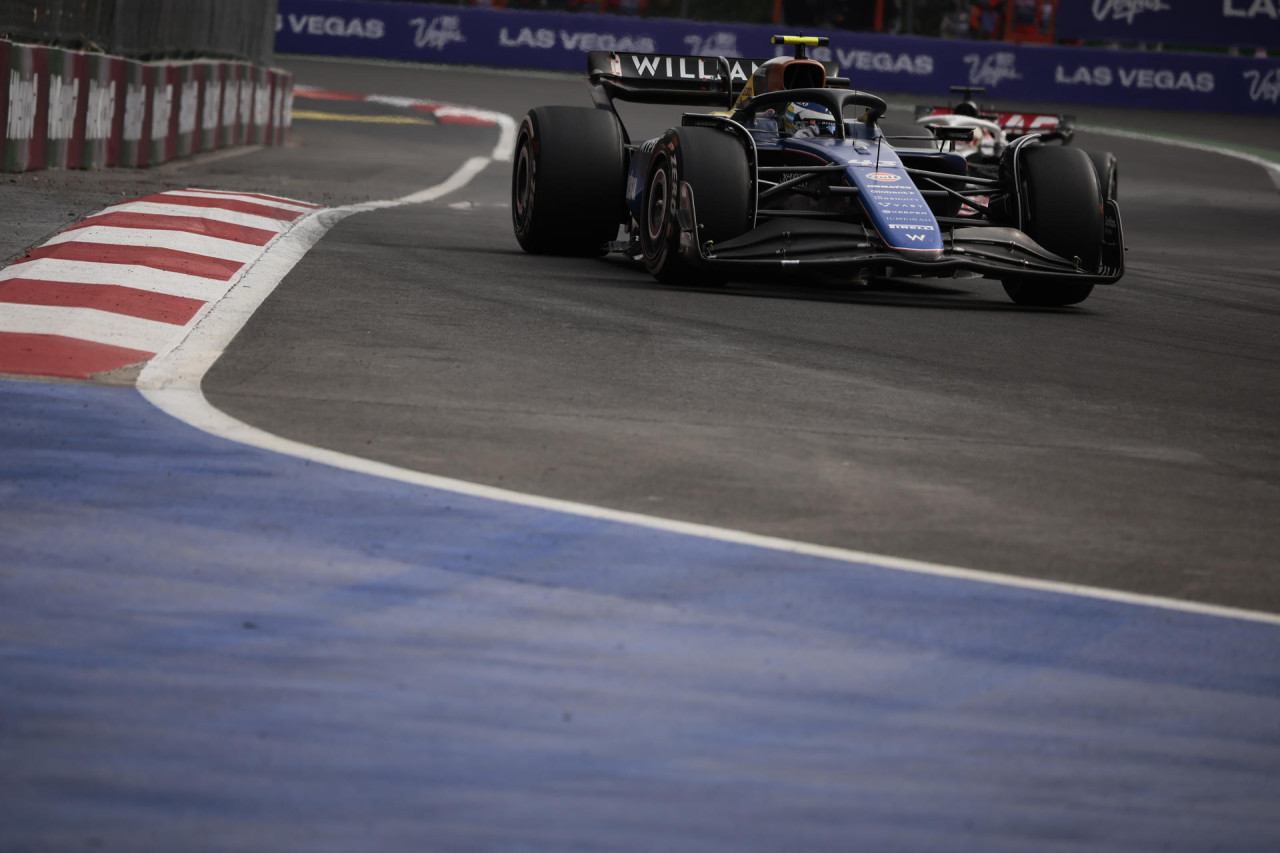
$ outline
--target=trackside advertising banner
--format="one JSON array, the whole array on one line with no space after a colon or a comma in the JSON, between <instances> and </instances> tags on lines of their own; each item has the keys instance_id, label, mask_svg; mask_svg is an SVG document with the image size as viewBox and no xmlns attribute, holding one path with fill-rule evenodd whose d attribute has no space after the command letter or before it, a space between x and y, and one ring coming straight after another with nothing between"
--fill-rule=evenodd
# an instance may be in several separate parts
<instances>
[{"instance_id":1,"label":"trackside advertising banner","mask_svg":"<svg viewBox=\"0 0 1280 853\"><path fill-rule=\"evenodd\" d=\"M1280 0L1075 0L1059 4L1057 30L1058 38L1190 45L1280 48Z\"/></svg>"},{"instance_id":2,"label":"trackside advertising banner","mask_svg":"<svg viewBox=\"0 0 1280 853\"><path fill-rule=\"evenodd\" d=\"M987 99L1039 100L1195 111L1280 114L1280 60L1182 53L1079 49L807 29L807 34L829 36L830 46L810 51L812 58L836 63L858 89L945 95L950 85L967 84L987 87ZM605 15L517 11L367 0L279 0L275 48L278 53L361 57L421 62L586 72L586 52L593 50L737 57L768 56L775 52L768 40L775 27ZM1149 6L1174 0L1124 0L1130 6Z\"/></svg>"}]
</instances>

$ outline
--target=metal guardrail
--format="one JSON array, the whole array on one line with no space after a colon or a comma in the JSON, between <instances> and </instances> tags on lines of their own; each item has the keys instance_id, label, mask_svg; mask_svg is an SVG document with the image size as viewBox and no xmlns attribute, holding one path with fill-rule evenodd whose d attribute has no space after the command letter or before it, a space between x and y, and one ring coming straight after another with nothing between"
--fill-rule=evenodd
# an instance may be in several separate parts
<instances>
[{"instance_id":1,"label":"metal guardrail","mask_svg":"<svg viewBox=\"0 0 1280 853\"><path fill-rule=\"evenodd\" d=\"M0 0L0 35L14 41L101 52L141 60L185 58L222 58L270 64L272 54L277 0L73 0Z\"/></svg>"}]
</instances>

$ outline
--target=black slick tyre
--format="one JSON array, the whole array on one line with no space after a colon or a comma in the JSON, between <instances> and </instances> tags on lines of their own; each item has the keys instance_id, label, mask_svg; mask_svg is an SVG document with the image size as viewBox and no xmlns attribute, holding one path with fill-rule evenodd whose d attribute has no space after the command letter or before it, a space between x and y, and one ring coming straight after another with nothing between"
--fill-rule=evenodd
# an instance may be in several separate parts
<instances>
[{"instance_id":1,"label":"black slick tyre","mask_svg":"<svg viewBox=\"0 0 1280 853\"><path fill-rule=\"evenodd\" d=\"M1113 153L1088 150L1086 152L1093 165L1099 180L1103 200L1118 200L1118 169L1116 157Z\"/></svg>"},{"instance_id":2,"label":"black slick tyre","mask_svg":"<svg viewBox=\"0 0 1280 853\"><path fill-rule=\"evenodd\" d=\"M1067 260L1075 260L1084 271L1098 270L1101 260L1103 229L1103 202L1099 183L1093 163L1086 153L1077 148L1036 145L1022 151L1019 194L1022 208L1022 230L1047 250ZM1093 290L1094 284L1067 279L1006 279L1003 283L1006 293L1016 304L1043 307L1074 305L1085 300Z\"/></svg>"},{"instance_id":3,"label":"black slick tyre","mask_svg":"<svg viewBox=\"0 0 1280 853\"><path fill-rule=\"evenodd\" d=\"M513 226L517 241L525 251L536 254L598 256L605 253L623 218L626 169L623 132L616 115L601 109L543 105L527 112L518 131L513 167L511 195Z\"/></svg>"},{"instance_id":4,"label":"black slick tyre","mask_svg":"<svg viewBox=\"0 0 1280 853\"><path fill-rule=\"evenodd\" d=\"M731 133L706 127L682 127L668 131L659 141L654 150L647 175L639 226L643 261L648 272L664 283L689 282L698 273L696 261L692 262L680 253L681 231L676 214L682 202L681 185L687 182L692 192L698 243L717 242L740 236L748 229L751 206L750 166L743 146Z\"/></svg>"}]
</instances>

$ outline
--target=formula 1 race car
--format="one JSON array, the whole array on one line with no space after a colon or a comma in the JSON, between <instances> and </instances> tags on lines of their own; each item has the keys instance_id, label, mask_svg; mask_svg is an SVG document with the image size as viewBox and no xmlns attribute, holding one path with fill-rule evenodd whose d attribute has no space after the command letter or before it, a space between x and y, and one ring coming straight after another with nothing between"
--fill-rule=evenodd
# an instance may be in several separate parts
<instances>
[{"instance_id":1,"label":"formula 1 race car","mask_svg":"<svg viewBox=\"0 0 1280 853\"><path fill-rule=\"evenodd\" d=\"M940 126L971 128L969 139L959 140L953 149L969 162L971 172L978 174L995 174L1005 150L1010 142L1031 132L1039 132L1044 140L1059 140L1064 144L1070 143L1074 137L1076 121L1074 115L1062 114L999 111L987 105L980 105L974 97L985 92L985 88L965 85L950 87L951 92L962 95L963 101L953 106L916 106L915 123L927 129ZM1085 150L1098 174L1105 198L1114 199L1118 197L1118 168L1115 156L1109 152ZM921 139L920 134L887 128L885 135L897 144Z\"/></svg>"},{"instance_id":2,"label":"formula 1 race car","mask_svg":"<svg viewBox=\"0 0 1280 853\"><path fill-rule=\"evenodd\" d=\"M879 126L887 105L878 96L851 89L833 65L806 58L806 46L825 44L824 37L774 36L773 44L794 46L794 55L754 60L592 51L587 60L594 108L547 106L530 109L519 127L512 182L512 214L516 239L527 252L587 256L625 252L662 282L714 281L804 271L835 273L851 278L976 276L999 280L1015 303L1055 307L1082 302L1098 284L1115 283L1124 273L1124 248L1118 205L1104 196L1090 158L1078 149L1055 144L1038 132L1027 132L1005 146L995 176L973 175L965 158L946 146L970 137L972 129L938 127L917 147L892 145ZM689 113L658 138L632 142L615 108L614 100L718 107L708 114Z\"/></svg>"}]
</instances>

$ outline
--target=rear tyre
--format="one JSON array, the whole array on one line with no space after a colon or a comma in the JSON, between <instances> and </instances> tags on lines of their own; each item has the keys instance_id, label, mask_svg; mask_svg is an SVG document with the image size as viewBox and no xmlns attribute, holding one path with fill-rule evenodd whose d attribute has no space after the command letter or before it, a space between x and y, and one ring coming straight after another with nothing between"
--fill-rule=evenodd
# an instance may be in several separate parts
<instances>
[{"instance_id":1,"label":"rear tyre","mask_svg":"<svg viewBox=\"0 0 1280 853\"><path fill-rule=\"evenodd\" d=\"M1116 158L1111 152L1101 152L1089 150L1085 152L1092 163L1099 180L1103 200L1118 200L1118 168Z\"/></svg>"},{"instance_id":2,"label":"rear tyre","mask_svg":"<svg viewBox=\"0 0 1280 853\"><path fill-rule=\"evenodd\" d=\"M1091 158L1077 148L1035 145L1022 151L1019 195L1022 207L1022 230L1047 250L1067 260L1077 260L1082 270L1097 270L1101 260L1103 232L1103 205L1099 183ZM1008 279L1003 282L1006 293L1016 304L1047 307L1079 304L1091 294L1094 285L1071 280L1033 279Z\"/></svg>"},{"instance_id":3,"label":"rear tyre","mask_svg":"<svg viewBox=\"0 0 1280 853\"><path fill-rule=\"evenodd\" d=\"M517 138L512 177L512 212L514 233L523 250L536 254L603 256L623 219L626 172L623 131L617 117L608 111L591 108L545 106L531 109L522 120Z\"/></svg>"},{"instance_id":4,"label":"rear tyre","mask_svg":"<svg viewBox=\"0 0 1280 853\"><path fill-rule=\"evenodd\" d=\"M639 226L643 260L647 270L663 283L680 283L692 280L697 272L696 264L680 254L681 233L678 221L682 182L687 182L691 189L697 220L696 238L700 244L723 241L744 234L749 225L751 184L748 157L740 142L726 131L702 127L683 127L667 131L654 149L647 176Z\"/></svg>"}]
</instances>

